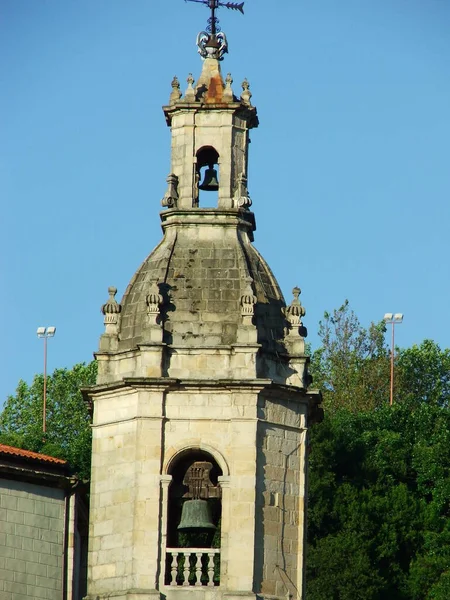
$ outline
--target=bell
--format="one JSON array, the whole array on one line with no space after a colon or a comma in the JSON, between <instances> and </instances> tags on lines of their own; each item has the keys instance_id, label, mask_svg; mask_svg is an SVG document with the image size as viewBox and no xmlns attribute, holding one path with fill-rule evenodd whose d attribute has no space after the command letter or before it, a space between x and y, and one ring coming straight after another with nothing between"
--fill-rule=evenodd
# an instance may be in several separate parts
<instances>
[{"instance_id":1,"label":"bell","mask_svg":"<svg viewBox=\"0 0 450 600\"><path fill-rule=\"evenodd\" d=\"M182 507L182 513L180 523L177 528L179 530L195 530L216 529L216 528L212 521L210 509L208 502L206 500L196 499L185 501Z\"/></svg>"},{"instance_id":2,"label":"bell","mask_svg":"<svg viewBox=\"0 0 450 600\"><path fill-rule=\"evenodd\" d=\"M199 189L206 191L217 191L219 188L219 183L217 177L217 172L214 168L210 167L211 168L206 169L203 183L199 185Z\"/></svg>"}]
</instances>

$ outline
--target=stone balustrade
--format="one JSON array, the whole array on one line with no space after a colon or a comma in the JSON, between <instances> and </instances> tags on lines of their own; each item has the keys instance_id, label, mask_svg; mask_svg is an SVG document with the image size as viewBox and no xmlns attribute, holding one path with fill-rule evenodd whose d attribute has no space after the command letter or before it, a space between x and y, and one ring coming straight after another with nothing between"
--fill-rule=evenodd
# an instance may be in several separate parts
<instances>
[{"instance_id":1,"label":"stone balustrade","mask_svg":"<svg viewBox=\"0 0 450 600\"><path fill-rule=\"evenodd\" d=\"M213 586L220 585L219 581L214 581L214 574L220 570L220 549L208 548L166 548L166 558L167 572L170 566L169 586Z\"/></svg>"}]
</instances>

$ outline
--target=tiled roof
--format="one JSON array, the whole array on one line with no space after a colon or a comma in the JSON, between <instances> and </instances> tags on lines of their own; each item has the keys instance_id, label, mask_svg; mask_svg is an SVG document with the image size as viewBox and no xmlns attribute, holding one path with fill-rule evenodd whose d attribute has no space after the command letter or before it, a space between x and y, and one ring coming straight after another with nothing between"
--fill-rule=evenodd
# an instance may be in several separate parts
<instances>
[{"instance_id":1,"label":"tiled roof","mask_svg":"<svg viewBox=\"0 0 450 600\"><path fill-rule=\"evenodd\" d=\"M61 459L38 453L37 453L22 449L1 444L0 445L0 455L8 455L45 462L64 465L68 462L62 459Z\"/></svg>"}]
</instances>

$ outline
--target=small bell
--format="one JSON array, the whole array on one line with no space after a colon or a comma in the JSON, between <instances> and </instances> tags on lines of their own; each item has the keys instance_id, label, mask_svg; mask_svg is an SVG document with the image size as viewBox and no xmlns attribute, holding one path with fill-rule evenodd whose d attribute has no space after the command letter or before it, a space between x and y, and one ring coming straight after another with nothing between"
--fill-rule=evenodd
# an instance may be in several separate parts
<instances>
[{"instance_id":1,"label":"small bell","mask_svg":"<svg viewBox=\"0 0 450 600\"><path fill-rule=\"evenodd\" d=\"M219 184L217 176L217 171L210 165L208 169L206 169L203 184L199 185L199 189L206 191L217 191L219 188Z\"/></svg>"},{"instance_id":2,"label":"small bell","mask_svg":"<svg viewBox=\"0 0 450 600\"><path fill-rule=\"evenodd\" d=\"M216 528L212 521L210 507L206 500L198 499L194 499L185 501L182 507L182 513L180 522L177 528L179 530L215 530Z\"/></svg>"}]
</instances>

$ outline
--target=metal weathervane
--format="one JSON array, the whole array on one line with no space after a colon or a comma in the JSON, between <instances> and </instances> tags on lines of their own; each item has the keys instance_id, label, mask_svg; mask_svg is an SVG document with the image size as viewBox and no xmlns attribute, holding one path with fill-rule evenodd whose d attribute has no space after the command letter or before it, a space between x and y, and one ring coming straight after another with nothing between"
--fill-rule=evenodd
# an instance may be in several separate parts
<instances>
[{"instance_id":1,"label":"metal weathervane","mask_svg":"<svg viewBox=\"0 0 450 600\"><path fill-rule=\"evenodd\" d=\"M184 0L188 2L194 2L202 4L206 6L210 9L211 13L206 30L199 33L197 39L198 51L203 58L212 57L222 60L225 53L229 51L225 34L220 30L219 21L216 15L217 8L224 7L232 10L236 10L244 14L244 2L239 3L235 2L225 2L218 0ZM214 51L214 46L217 49Z\"/></svg>"}]
</instances>

